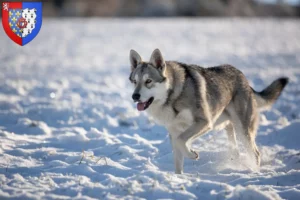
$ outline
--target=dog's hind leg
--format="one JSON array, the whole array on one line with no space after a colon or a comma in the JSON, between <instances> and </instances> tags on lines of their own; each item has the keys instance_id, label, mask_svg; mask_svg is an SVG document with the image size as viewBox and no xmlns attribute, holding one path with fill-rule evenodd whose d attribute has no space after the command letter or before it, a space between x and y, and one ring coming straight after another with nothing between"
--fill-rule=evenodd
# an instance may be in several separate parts
<instances>
[{"instance_id":1,"label":"dog's hind leg","mask_svg":"<svg viewBox=\"0 0 300 200\"><path fill-rule=\"evenodd\" d=\"M258 121L257 117L258 117L256 113L254 114L253 115L251 120L250 121L250 125L249 123L248 130L246 132L246 142L245 142L247 150L249 154L254 153L255 159L256 159L256 163L259 168L260 164L260 153L256 144L255 139L257 131L257 125Z\"/></svg>"},{"instance_id":2,"label":"dog's hind leg","mask_svg":"<svg viewBox=\"0 0 300 200\"><path fill-rule=\"evenodd\" d=\"M248 141L247 148L248 146L248 152L252 152L250 151L254 152L257 166L259 167L260 165L261 160L260 159L260 153L256 144L255 139L256 138L252 138L251 135Z\"/></svg>"},{"instance_id":3,"label":"dog's hind leg","mask_svg":"<svg viewBox=\"0 0 300 200\"><path fill-rule=\"evenodd\" d=\"M257 166L261 165L260 164L260 154L256 145L255 139L257 130L258 122L258 114L257 110L256 103L253 98L253 94L249 92L245 91L240 91L240 94L236 95L234 98L234 103L233 101L235 113L231 115L233 119L232 121L235 129L238 132L242 133L242 135L244 139L244 143L248 153L250 156L254 154Z\"/></svg>"},{"instance_id":4,"label":"dog's hind leg","mask_svg":"<svg viewBox=\"0 0 300 200\"><path fill-rule=\"evenodd\" d=\"M237 148L236 136L235 133L234 128L232 124L233 123L229 123L225 128L228 138L228 139L230 143L231 148Z\"/></svg>"},{"instance_id":5,"label":"dog's hind leg","mask_svg":"<svg viewBox=\"0 0 300 200\"><path fill-rule=\"evenodd\" d=\"M230 146L230 151L234 153L235 156L239 156L239 153L237 145L236 136L234 128L232 123L229 123L225 128L228 138Z\"/></svg>"}]
</instances>

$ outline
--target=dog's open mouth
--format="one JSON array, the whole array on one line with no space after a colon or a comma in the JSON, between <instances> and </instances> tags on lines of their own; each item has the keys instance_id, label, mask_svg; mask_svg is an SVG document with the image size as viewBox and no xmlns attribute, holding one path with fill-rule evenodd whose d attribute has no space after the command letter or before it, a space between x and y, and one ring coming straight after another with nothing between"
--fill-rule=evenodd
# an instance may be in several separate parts
<instances>
[{"instance_id":1,"label":"dog's open mouth","mask_svg":"<svg viewBox=\"0 0 300 200\"><path fill-rule=\"evenodd\" d=\"M152 96L148 101L144 102L138 102L137 105L137 109L140 111L146 110L151 104L153 102L154 98Z\"/></svg>"}]
</instances>

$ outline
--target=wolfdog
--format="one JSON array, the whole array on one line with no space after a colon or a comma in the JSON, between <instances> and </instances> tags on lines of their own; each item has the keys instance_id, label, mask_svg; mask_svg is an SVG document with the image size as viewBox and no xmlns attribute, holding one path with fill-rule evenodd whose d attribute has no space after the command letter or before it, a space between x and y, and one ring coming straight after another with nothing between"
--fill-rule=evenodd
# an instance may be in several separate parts
<instances>
[{"instance_id":1,"label":"wolfdog","mask_svg":"<svg viewBox=\"0 0 300 200\"><path fill-rule=\"evenodd\" d=\"M137 103L137 108L140 112L146 110L151 117L159 124L165 126L169 133L173 151L175 169L175 173L179 174L183 173L183 167L184 157L192 159L199 159L198 153L190 147L191 142L200 136L214 129L220 130L225 128L231 148L238 154L236 138L236 133L243 135L245 139L244 145L247 149L248 155L252 155L255 160L258 167L260 166L260 153L257 147L255 140L258 124L259 110L270 107L279 96L288 82L288 78L279 78L266 88L260 92L256 92L249 84L245 76L241 71L230 65L223 65L214 67L206 68L195 65L190 65L173 61L165 61L159 49L155 49L152 54L149 62L143 62L141 56L135 51L131 49L130 53L131 73L129 79L133 84L135 89L131 98Z\"/></svg>"}]
</instances>

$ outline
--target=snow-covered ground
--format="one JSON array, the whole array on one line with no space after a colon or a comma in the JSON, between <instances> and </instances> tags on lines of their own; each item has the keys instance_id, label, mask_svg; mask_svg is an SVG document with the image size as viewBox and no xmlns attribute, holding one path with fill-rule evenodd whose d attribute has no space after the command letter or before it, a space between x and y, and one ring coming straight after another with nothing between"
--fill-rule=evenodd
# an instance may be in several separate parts
<instances>
[{"instance_id":1,"label":"snow-covered ground","mask_svg":"<svg viewBox=\"0 0 300 200\"><path fill-rule=\"evenodd\" d=\"M216 19L166 19L162 20L150 19L137 20L93 19L44 20L42 29L37 38L25 47L16 46L0 29L0 198L31 199L167 199L300 199L300 36L300 21L294 20L248 19ZM147 60L154 48L160 48L166 60L175 60L207 66L229 63L236 66L244 72L255 89L261 90L279 76L289 76L290 83L272 109L261 114L261 123L256 141L262 154L262 164L259 172L253 172L249 169L246 155L242 153L241 160L233 159L228 150L226 134L222 132L212 132L198 139L193 145L200 153L199 161L185 160L185 175L175 175L171 149L167 132L164 128L154 124L145 114L137 111L131 99L132 90L128 80L129 72L129 49L135 49Z\"/></svg>"}]
</instances>

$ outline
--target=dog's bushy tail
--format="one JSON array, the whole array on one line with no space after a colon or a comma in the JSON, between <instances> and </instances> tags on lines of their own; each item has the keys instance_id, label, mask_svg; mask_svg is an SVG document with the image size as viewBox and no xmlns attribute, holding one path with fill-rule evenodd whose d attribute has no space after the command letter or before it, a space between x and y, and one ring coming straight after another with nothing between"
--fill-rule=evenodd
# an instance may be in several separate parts
<instances>
[{"instance_id":1,"label":"dog's bushy tail","mask_svg":"<svg viewBox=\"0 0 300 200\"><path fill-rule=\"evenodd\" d=\"M289 80L288 78L284 77L282 78L280 78L274 81L266 88L260 92L256 92L252 87L252 89L255 95L255 100L256 98L258 108L261 110L267 109L271 107L271 106L277 99L280 95L285 86L288 84Z\"/></svg>"}]
</instances>

